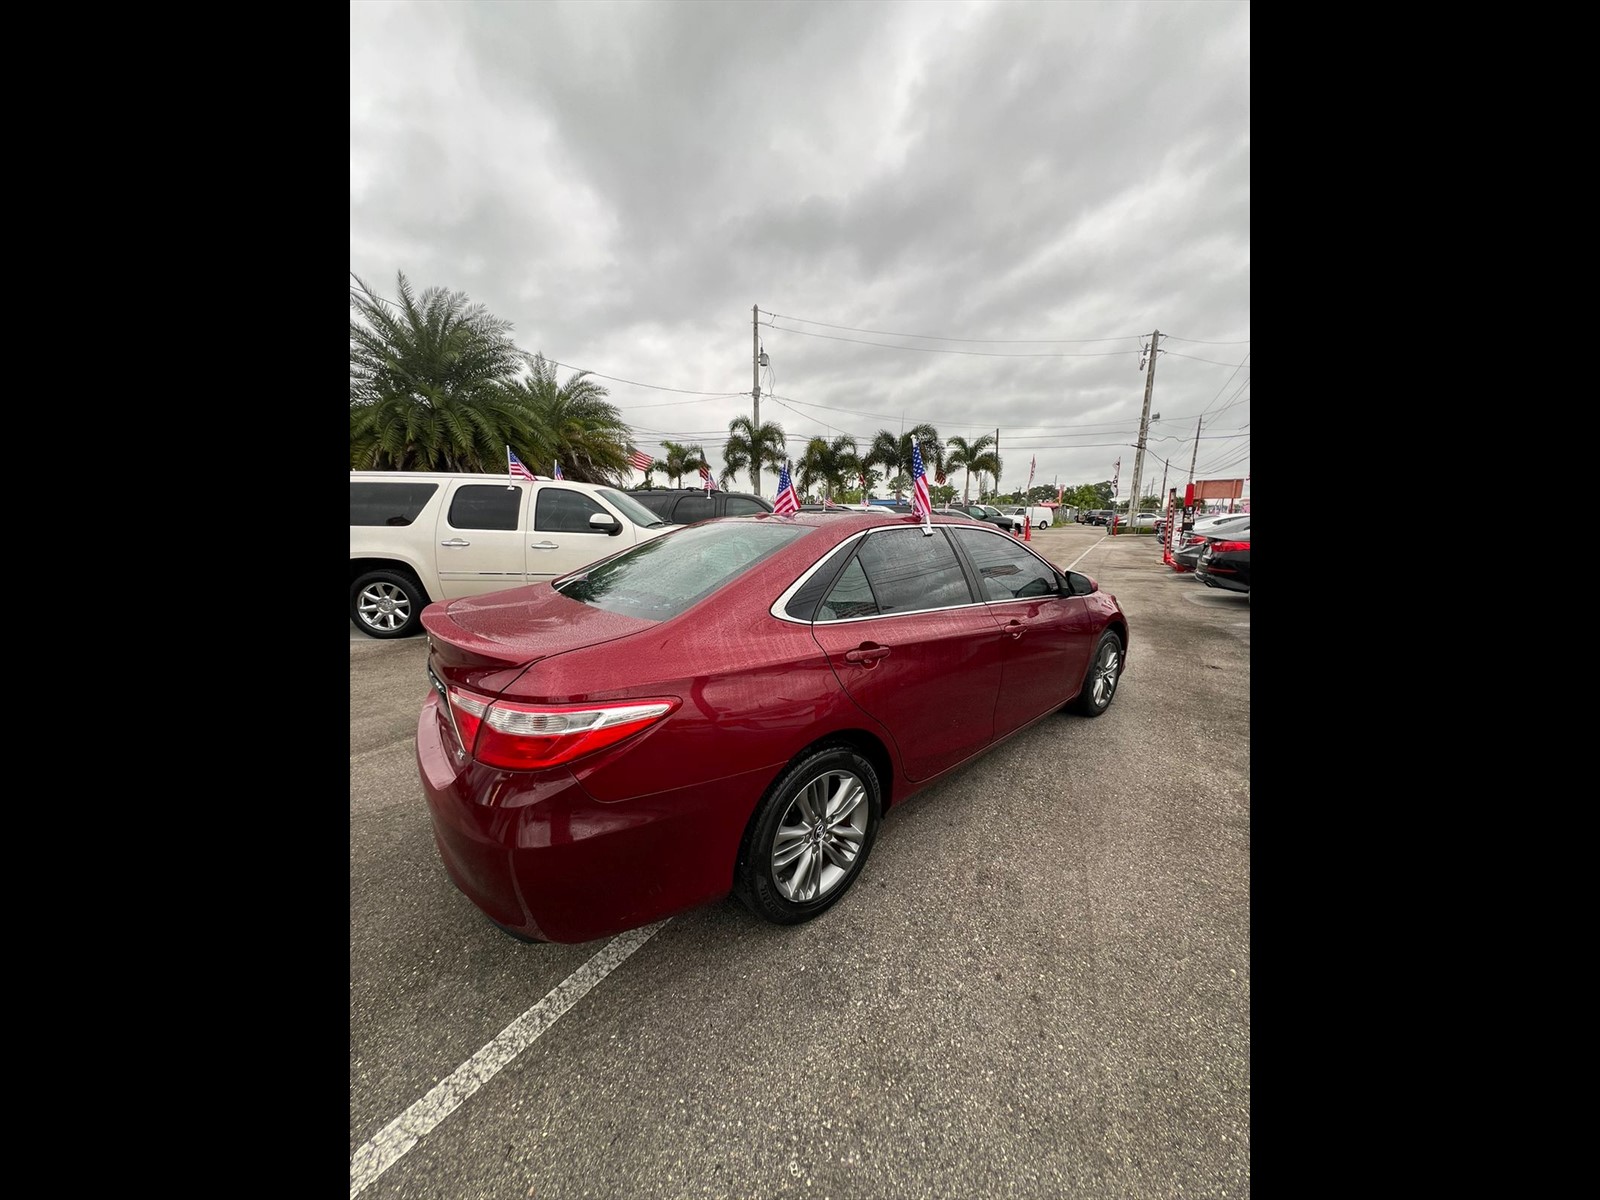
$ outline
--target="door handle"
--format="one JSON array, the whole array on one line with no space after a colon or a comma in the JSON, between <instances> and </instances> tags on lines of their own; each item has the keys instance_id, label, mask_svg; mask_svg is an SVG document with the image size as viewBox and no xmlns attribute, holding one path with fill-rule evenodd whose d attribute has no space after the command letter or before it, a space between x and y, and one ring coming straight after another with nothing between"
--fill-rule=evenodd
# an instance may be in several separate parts
<instances>
[{"instance_id":1,"label":"door handle","mask_svg":"<svg viewBox=\"0 0 1600 1200\"><path fill-rule=\"evenodd\" d=\"M888 647L873 646L854 649L845 653L844 658L847 663L871 666L891 653Z\"/></svg>"},{"instance_id":2,"label":"door handle","mask_svg":"<svg viewBox=\"0 0 1600 1200\"><path fill-rule=\"evenodd\" d=\"M1015 620L1010 620L1002 631L1014 640L1020 638L1025 630L1025 626L1019 621Z\"/></svg>"},{"instance_id":3,"label":"door handle","mask_svg":"<svg viewBox=\"0 0 1600 1200\"><path fill-rule=\"evenodd\" d=\"M441 547L452 548L460 548L469 546L470 542L466 539L457 537L441 542Z\"/></svg>"},{"instance_id":4,"label":"door handle","mask_svg":"<svg viewBox=\"0 0 1600 1200\"><path fill-rule=\"evenodd\" d=\"M546 540L544 541L530 544L530 549L547 550L559 548L557 543Z\"/></svg>"}]
</instances>

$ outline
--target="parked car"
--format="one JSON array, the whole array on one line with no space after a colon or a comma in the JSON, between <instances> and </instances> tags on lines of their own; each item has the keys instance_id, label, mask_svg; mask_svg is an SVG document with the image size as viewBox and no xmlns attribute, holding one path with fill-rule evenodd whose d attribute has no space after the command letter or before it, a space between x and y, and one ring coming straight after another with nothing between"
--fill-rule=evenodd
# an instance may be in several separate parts
<instances>
[{"instance_id":1,"label":"parked car","mask_svg":"<svg viewBox=\"0 0 1600 1200\"><path fill-rule=\"evenodd\" d=\"M1234 525L1230 532L1209 537L1199 557L1195 570L1198 579L1207 586L1248 594L1250 590L1250 545L1248 525L1241 530Z\"/></svg>"},{"instance_id":2,"label":"parked car","mask_svg":"<svg viewBox=\"0 0 1600 1200\"><path fill-rule=\"evenodd\" d=\"M1085 523L1090 525L1109 526L1111 519L1115 515L1114 510L1105 510L1089 510L1085 516Z\"/></svg>"},{"instance_id":3,"label":"parked car","mask_svg":"<svg viewBox=\"0 0 1600 1200\"><path fill-rule=\"evenodd\" d=\"M755 494L712 490L708 493L704 487L688 487L679 489L663 488L639 489L626 493L672 524L690 524L719 517L749 515L773 511L774 504Z\"/></svg>"},{"instance_id":4,"label":"parked car","mask_svg":"<svg viewBox=\"0 0 1600 1200\"><path fill-rule=\"evenodd\" d=\"M1233 514L1215 514L1193 518L1191 523L1192 527L1188 535L1192 538L1204 537L1210 530L1229 524L1248 521L1249 513L1235 513ZM1158 520L1155 527L1158 536L1164 535L1165 527L1165 517ZM1181 527L1181 513L1179 519L1179 527L1174 534L1174 546L1178 545L1180 538L1184 536Z\"/></svg>"},{"instance_id":5,"label":"parked car","mask_svg":"<svg viewBox=\"0 0 1600 1200\"><path fill-rule=\"evenodd\" d=\"M1010 533L1020 528L1015 520L1008 515L1002 514L997 507L974 503L954 503L946 507L953 513L965 515L971 519L991 524Z\"/></svg>"},{"instance_id":6,"label":"parked car","mask_svg":"<svg viewBox=\"0 0 1600 1200\"><path fill-rule=\"evenodd\" d=\"M1197 570L1201 556L1210 545L1221 539L1241 537L1248 542L1249 532L1248 520L1244 523L1230 522L1226 527L1230 532L1225 534L1219 531L1204 534L1192 535L1183 546L1175 546L1172 552L1173 566L1179 570Z\"/></svg>"},{"instance_id":7,"label":"parked car","mask_svg":"<svg viewBox=\"0 0 1600 1200\"><path fill-rule=\"evenodd\" d=\"M1049 528L1052 522L1053 512L1050 508L1043 506L1026 506L1016 505L1005 507L1003 511L1021 520L1026 520L1031 523L1032 527L1038 529Z\"/></svg>"},{"instance_id":8,"label":"parked car","mask_svg":"<svg viewBox=\"0 0 1600 1200\"><path fill-rule=\"evenodd\" d=\"M1138 530L1149 529L1154 530L1160 518L1158 514L1153 512L1140 512L1133 517L1131 529Z\"/></svg>"},{"instance_id":9,"label":"parked car","mask_svg":"<svg viewBox=\"0 0 1600 1200\"><path fill-rule=\"evenodd\" d=\"M429 605L426 611L428 693L421 706L415 741L419 775L444 868L458 889L499 926L520 939L571 943L604 937L734 893L759 917L783 925L810 920L837 902L860 876L885 812L1016 733L1064 709L1090 719L1108 711L1128 658L1129 624L1116 599L1086 575L1057 567L1002 531L940 516L931 524L876 515L796 514L710 521L681 528L553 582Z\"/></svg>"},{"instance_id":10,"label":"parked car","mask_svg":"<svg viewBox=\"0 0 1600 1200\"><path fill-rule=\"evenodd\" d=\"M374 471L351 472L349 617L364 634L379 639L402 638L421 632L421 613L426 604L550 579L664 533L670 524L619 489L574 481L510 479L507 475Z\"/></svg>"},{"instance_id":11,"label":"parked car","mask_svg":"<svg viewBox=\"0 0 1600 1200\"><path fill-rule=\"evenodd\" d=\"M1174 547L1171 553L1172 566L1176 570L1182 572L1191 572L1195 570L1201 553L1207 544L1207 538L1196 538L1184 545Z\"/></svg>"}]
</instances>

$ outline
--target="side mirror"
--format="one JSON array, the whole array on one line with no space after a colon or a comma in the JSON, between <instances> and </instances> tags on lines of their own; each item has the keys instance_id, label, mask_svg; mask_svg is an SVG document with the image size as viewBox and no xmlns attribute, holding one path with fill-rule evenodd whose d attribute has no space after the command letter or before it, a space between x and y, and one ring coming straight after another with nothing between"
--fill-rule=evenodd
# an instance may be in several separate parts
<instances>
[{"instance_id":1,"label":"side mirror","mask_svg":"<svg viewBox=\"0 0 1600 1200\"><path fill-rule=\"evenodd\" d=\"M616 518L607 513L593 513L589 519L589 524L592 531L605 533L611 536L615 536L621 533L622 526Z\"/></svg>"}]
</instances>

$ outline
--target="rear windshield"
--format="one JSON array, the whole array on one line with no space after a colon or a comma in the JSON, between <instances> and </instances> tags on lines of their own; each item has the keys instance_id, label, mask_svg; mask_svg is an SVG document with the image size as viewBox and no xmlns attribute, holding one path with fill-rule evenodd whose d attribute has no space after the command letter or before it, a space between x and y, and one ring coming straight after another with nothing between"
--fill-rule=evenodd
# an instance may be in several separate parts
<instances>
[{"instance_id":1,"label":"rear windshield","mask_svg":"<svg viewBox=\"0 0 1600 1200\"><path fill-rule=\"evenodd\" d=\"M810 527L758 520L724 519L678 529L554 583L555 589L567 597L609 612L651 620L665 620L679 615L790 542L813 531Z\"/></svg>"}]
</instances>

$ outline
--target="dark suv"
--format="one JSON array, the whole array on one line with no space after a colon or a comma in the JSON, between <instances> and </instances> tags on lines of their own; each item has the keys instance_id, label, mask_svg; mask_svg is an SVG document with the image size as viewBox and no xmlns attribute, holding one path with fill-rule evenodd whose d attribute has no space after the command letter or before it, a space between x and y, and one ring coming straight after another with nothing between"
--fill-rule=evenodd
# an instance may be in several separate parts
<instances>
[{"instance_id":1,"label":"dark suv","mask_svg":"<svg viewBox=\"0 0 1600 1200\"><path fill-rule=\"evenodd\" d=\"M708 496L704 487L664 488L641 489L625 493L656 513L669 524L685 525L723 516L741 516L773 512L773 503L753 494L712 490Z\"/></svg>"},{"instance_id":2,"label":"dark suv","mask_svg":"<svg viewBox=\"0 0 1600 1200\"><path fill-rule=\"evenodd\" d=\"M1091 525L1108 526L1114 514L1112 510L1089 510L1084 517L1084 523Z\"/></svg>"}]
</instances>

